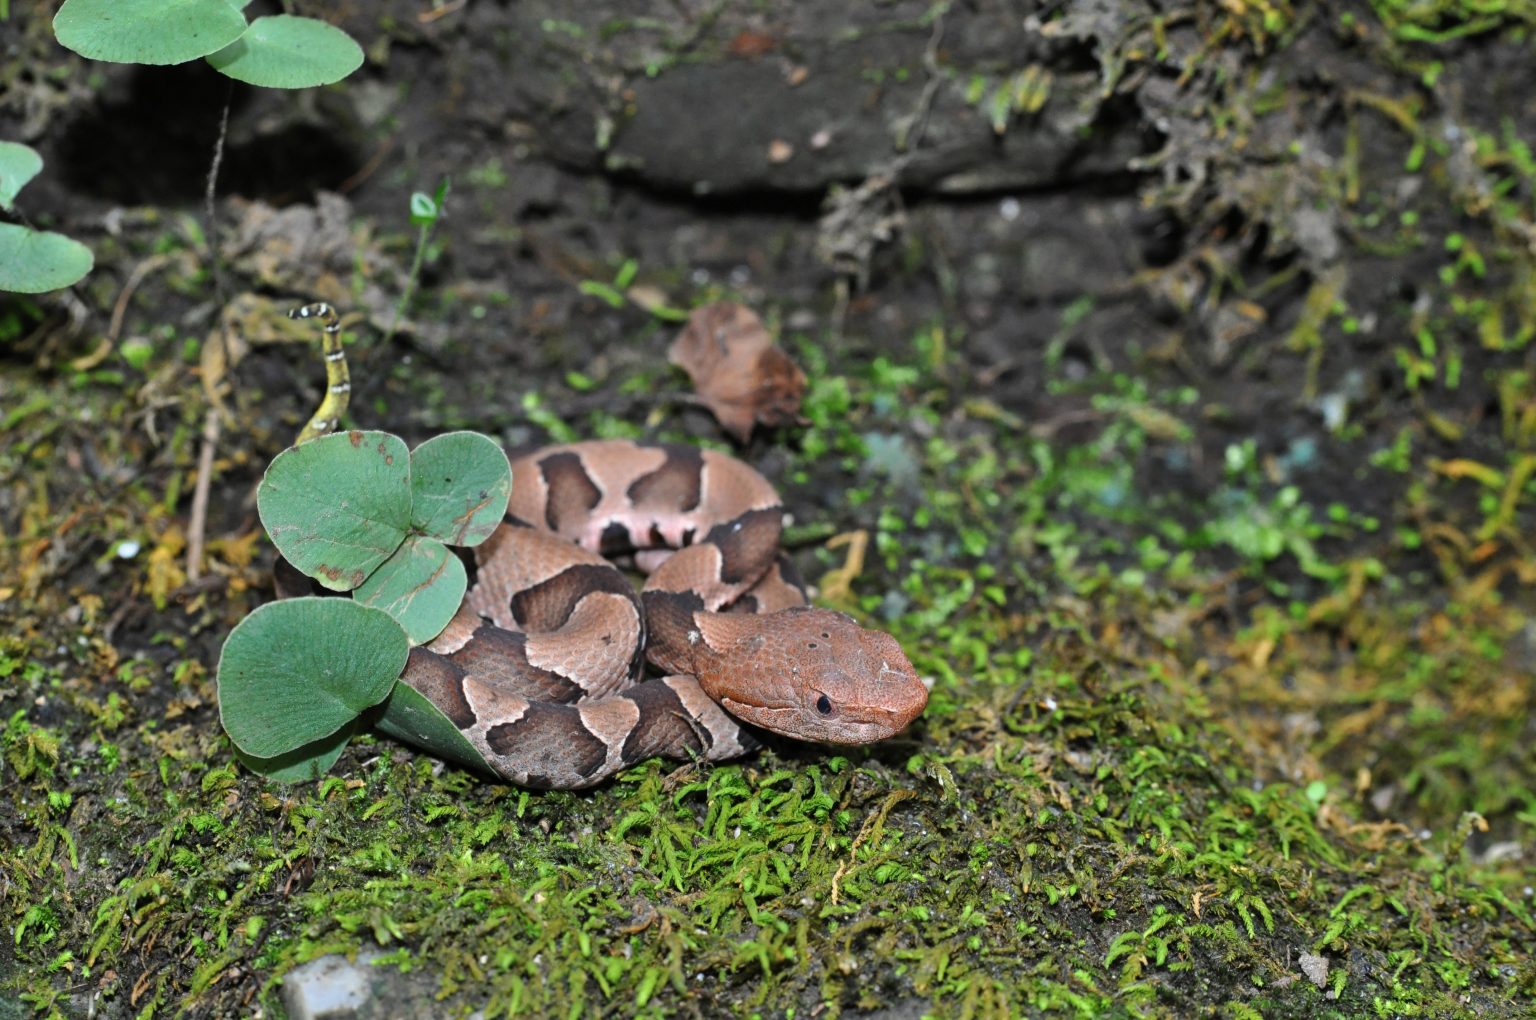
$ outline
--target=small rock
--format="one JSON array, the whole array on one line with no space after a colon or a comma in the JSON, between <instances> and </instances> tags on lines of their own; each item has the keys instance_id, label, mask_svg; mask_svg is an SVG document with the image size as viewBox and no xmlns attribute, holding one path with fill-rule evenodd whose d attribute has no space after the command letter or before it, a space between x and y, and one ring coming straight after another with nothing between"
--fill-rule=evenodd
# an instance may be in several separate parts
<instances>
[{"instance_id":1,"label":"small rock","mask_svg":"<svg viewBox=\"0 0 1536 1020\"><path fill-rule=\"evenodd\" d=\"M352 1020L368 1002L373 971L369 963L380 954L372 951L363 951L354 962L341 955L334 955L318 958L295 969L284 978L282 996L292 1020Z\"/></svg>"},{"instance_id":2,"label":"small rock","mask_svg":"<svg viewBox=\"0 0 1536 1020\"><path fill-rule=\"evenodd\" d=\"M1305 952L1300 954L1299 963L1301 969L1307 978L1320 988L1326 985L1330 964L1326 957Z\"/></svg>"}]
</instances>

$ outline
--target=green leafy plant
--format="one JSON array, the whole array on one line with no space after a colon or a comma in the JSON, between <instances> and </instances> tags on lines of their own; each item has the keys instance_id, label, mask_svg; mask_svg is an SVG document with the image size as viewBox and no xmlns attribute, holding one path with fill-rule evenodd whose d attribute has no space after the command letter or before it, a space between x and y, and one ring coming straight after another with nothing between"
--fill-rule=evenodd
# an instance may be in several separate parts
<instances>
[{"instance_id":1,"label":"green leafy plant","mask_svg":"<svg viewBox=\"0 0 1536 1020\"><path fill-rule=\"evenodd\" d=\"M85 276L93 266L93 257L87 247L59 233L38 230L24 224L0 223L0 292L39 293L69 286ZM0 208L11 213L19 191L42 170L43 162L39 154L28 146L12 142L0 142Z\"/></svg>"},{"instance_id":2,"label":"green leafy plant","mask_svg":"<svg viewBox=\"0 0 1536 1020\"><path fill-rule=\"evenodd\" d=\"M284 782L315 778L329 769L361 721L372 722L385 732L470 765L481 764L476 751L437 709L406 685L397 684L411 646L431 641L454 615L466 591L466 570L448 546L473 546L485 540L500 523L510 494L511 471L501 447L483 435L462 431L435 437L410 452L398 437L378 431L352 431L325 436L285 450L270 465L258 490L258 509L273 543L288 561L330 591L352 591L353 599L300 597L262 606L235 627L224 645L217 673L221 720L247 766Z\"/></svg>"},{"instance_id":3,"label":"green leafy plant","mask_svg":"<svg viewBox=\"0 0 1536 1020\"><path fill-rule=\"evenodd\" d=\"M56 36L62 45L86 57L103 61L162 65L177 64L202 57L217 70L233 79L260 86L288 89L306 88L332 83L345 77L363 63L362 48L343 31L318 19L281 15L262 17L248 23L242 11L247 0L66 0L53 20Z\"/></svg>"}]
</instances>

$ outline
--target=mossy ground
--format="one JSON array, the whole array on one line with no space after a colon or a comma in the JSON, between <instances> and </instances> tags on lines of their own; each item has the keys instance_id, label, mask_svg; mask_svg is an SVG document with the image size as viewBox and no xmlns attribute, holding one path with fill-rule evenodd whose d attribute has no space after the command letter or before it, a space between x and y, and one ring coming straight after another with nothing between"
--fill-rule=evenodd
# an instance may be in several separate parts
<instances>
[{"instance_id":1,"label":"mossy ground","mask_svg":"<svg viewBox=\"0 0 1536 1020\"><path fill-rule=\"evenodd\" d=\"M278 983L299 962L372 944L439 984L445 1014L589 1016L1520 1016L1536 1011L1536 758L1532 728L1536 336L1536 160L1509 116L1457 122L1461 145L1411 102L1359 88L1334 136L1339 161L1289 167L1337 220L1348 274L1231 241L1225 220L1171 264L1144 272L1115 294L1064 301L999 389L953 289L890 329L857 300L843 329L779 321L784 342L810 374L806 427L757 441L747 453L778 481L798 521L789 539L828 602L895 633L935 688L927 715L900 739L854 754L788 745L712 769L652 762L591 793L537 793L497 786L384 740L360 738L320 784L271 786L237 767L217 721L213 673L222 636L262 597L269 558L250 500L261 467L294 433L316 389L316 360L294 347L258 350L238 375L240 424L220 442L207 580L189 585L182 571L188 498L205 406L193 372L208 323L198 230L178 214L146 216L95 242L102 271L79 289L97 332L69 333L54 303L5 303L0 388L0 770L7 809L0 821L0 1016L281 1016ZM612 434L697 439L708 423L673 399L678 380L656 364L670 326L570 290L571 324L598 323L624 343L531 333L531 371L497 370L473 321L519 303L509 295L425 287L416 317L458 316L456 337L431 350L355 330L356 421L413 438L467 424L511 442ZM1470 23L1466 11L1377 6L1392 41L1381 61L1431 96L1477 57L1398 48ZM1137 311L1170 324L1168 342L1115 344L1103 318L1130 291ZM134 300L132 341L98 346L124 275L150 258L156 267ZM1253 4L1279 19L1226 24L1239 45L1284 54L1290 7ZM892 267L887 300L942 254L916 229ZM716 294L661 266L644 278L686 303ZM487 211L508 177L484 175L455 194ZM1280 191L1247 195L1252 224L1298 200ZM1195 344L1210 331L1252 339L1231 361ZM1480 31L1527 46L1519 20L1490 10ZM402 217L385 242L403 262L411 249ZM1362 10L1329 37L1352 38Z\"/></svg>"}]
</instances>

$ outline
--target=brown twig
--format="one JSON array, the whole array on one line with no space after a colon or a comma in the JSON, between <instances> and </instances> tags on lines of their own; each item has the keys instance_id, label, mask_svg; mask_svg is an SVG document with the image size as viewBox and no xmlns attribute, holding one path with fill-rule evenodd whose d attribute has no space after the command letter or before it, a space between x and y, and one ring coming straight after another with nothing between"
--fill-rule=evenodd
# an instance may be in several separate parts
<instances>
[{"instance_id":1,"label":"brown twig","mask_svg":"<svg viewBox=\"0 0 1536 1020\"><path fill-rule=\"evenodd\" d=\"M418 23L425 24L430 23L438 19L463 8L466 4L466 0L450 0L450 2L433 10L419 12L416 16Z\"/></svg>"},{"instance_id":2,"label":"brown twig","mask_svg":"<svg viewBox=\"0 0 1536 1020\"><path fill-rule=\"evenodd\" d=\"M349 193L373 175L382 165L386 156L391 152L395 144L394 136L385 139L362 167L337 186L337 192L344 195Z\"/></svg>"},{"instance_id":3,"label":"brown twig","mask_svg":"<svg viewBox=\"0 0 1536 1020\"><path fill-rule=\"evenodd\" d=\"M191 508L188 535L188 551L186 571L188 584L200 580L205 539L207 512L214 456L220 435L220 418L216 409L209 407L205 415L196 479Z\"/></svg>"},{"instance_id":4,"label":"brown twig","mask_svg":"<svg viewBox=\"0 0 1536 1020\"><path fill-rule=\"evenodd\" d=\"M949 12L946 4L935 17L931 34L923 56L923 64L928 76L909 125L909 130L901 140L898 146L902 153L894 168L894 175L898 176L915 154L922 142L934 98L939 87L946 79L938 64L938 54L943 39L945 15Z\"/></svg>"},{"instance_id":5,"label":"brown twig","mask_svg":"<svg viewBox=\"0 0 1536 1020\"><path fill-rule=\"evenodd\" d=\"M171 257L162 253L140 261L134 268L125 282L114 306L110 321L107 337L109 342L115 342L120 334L128 305L132 297L147 275L169 263Z\"/></svg>"}]
</instances>

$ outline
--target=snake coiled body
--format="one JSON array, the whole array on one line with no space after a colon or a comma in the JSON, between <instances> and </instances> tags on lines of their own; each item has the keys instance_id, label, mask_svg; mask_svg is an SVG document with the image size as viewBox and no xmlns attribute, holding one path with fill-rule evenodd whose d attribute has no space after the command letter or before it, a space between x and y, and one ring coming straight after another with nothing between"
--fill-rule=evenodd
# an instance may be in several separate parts
<instances>
[{"instance_id":1,"label":"snake coiled body","mask_svg":"<svg viewBox=\"0 0 1536 1020\"><path fill-rule=\"evenodd\" d=\"M895 639L836 612L810 607L778 547L784 513L777 493L757 471L724 454L683 446L608 440L549 447L513 461L513 488L505 523L475 551L470 586L457 616L434 641L412 651L403 679L452 720L498 776L524 786L565 789L588 787L650 756L725 760L755 749L754 726L799 739L849 744L871 743L900 731L926 707L927 691ZM640 593L603 554L625 555L648 577Z\"/></svg>"}]
</instances>

